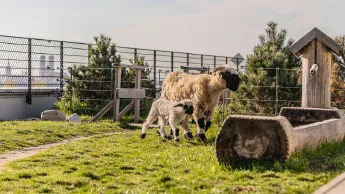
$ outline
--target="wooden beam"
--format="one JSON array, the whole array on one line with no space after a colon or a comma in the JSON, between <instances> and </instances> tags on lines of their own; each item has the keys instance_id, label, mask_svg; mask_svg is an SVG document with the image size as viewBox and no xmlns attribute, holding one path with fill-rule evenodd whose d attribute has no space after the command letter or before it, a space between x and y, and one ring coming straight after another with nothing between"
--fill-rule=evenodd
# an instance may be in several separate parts
<instances>
[{"instance_id":1,"label":"wooden beam","mask_svg":"<svg viewBox=\"0 0 345 194\"><path fill-rule=\"evenodd\" d=\"M127 105L119 114L119 118L120 120L122 116L126 114L129 110L133 108L135 104L135 102L133 99L130 103L130 104Z\"/></svg>"},{"instance_id":2,"label":"wooden beam","mask_svg":"<svg viewBox=\"0 0 345 194\"><path fill-rule=\"evenodd\" d=\"M117 88L117 93L116 93L118 98L132 98L137 99L137 98L141 99L145 98L145 89L135 88Z\"/></svg>"},{"instance_id":3,"label":"wooden beam","mask_svg":"<svg viewBox=\"0 0 345 194\"><path fill-rule=\"evenodd\" d=\"M135 109L134 122L138 123L139 122L140 112L140 98L136 98L135 101ZM141 79L141 75L142 71L140 69L136 69L136 73L135 88L140 88L141 82L140 84Z\"/></svg>"},{"instance_id":4,"label":"wooden beam","mask_svg":"<svg viewBox=\"0 0 345 194\"><path fill-rule=\"evenodd\" d=\"M204 73L205 72L209 69L205 67L198 68L200 67L192 67L184 66L180 66L180 68L186 72L188 72L190 70L194 70L199 71Z\"/></svg>"},{"instance_id":5,"label":"wooden beam","mask_svg":"<svg viewBox=\"0 0 345 194\"><path fill-rule=\"evenodd\" d=\"M112 108L114 104L114 100L110 101L96 116L92 118L90 122L95 122L99 120L102 116Z\"/></svg>"},{"instance_id":6,"label":"wooden beam","mask_svg":"<svg viewBox=\"0 0 345 194\"><path fill-rule=\"evenodd\" d=\"M119 99L116 95L117 88L121 88L121 77L122 67L120 66L116 66L115 69L115 81L114 100L113 117L113 122L119 121L119 115L120 101L120 97Z\"/></svg>"},{"instance_id":7,"label":"wooden beam","mask_svg":"<svg viewBox=\"0 0 345 194\"><path fill-rule=\"evenodd\" d=\"M112 66L116 68L126 68L138 70L145 70L145 67L143 66L133 65L121 64L117 64L113 63Z\"/></svg>"}]
</instances>

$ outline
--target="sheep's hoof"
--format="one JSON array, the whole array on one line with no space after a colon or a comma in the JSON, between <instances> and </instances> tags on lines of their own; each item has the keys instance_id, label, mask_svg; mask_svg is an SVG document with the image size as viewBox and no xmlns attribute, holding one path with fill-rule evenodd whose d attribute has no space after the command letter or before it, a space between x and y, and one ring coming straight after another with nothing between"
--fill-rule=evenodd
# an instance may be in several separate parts
<instances>
[{"instance_id":1,"label":"sheep's hoof","mask_svg":"<svg viewBox=\"0 0 345 194\"><path fill-rule=\"evenodd\" d=\"M161 135L159 130L156 130L156 132L160 137Z\"/></svg>"},{"instance_id":2,"label":"sheep's hoof","mask_svg":"<svg viewBox=\"0 0 345 194\"><path fill-rule=\"evenodd\" d=\"M146 134L142 134L141 133L140 138L142 138L142 139L146 137Z\"/></svg>"},{"instance_id":3,"label":"sheep's hoof","mask_svg":"<svg viewBox=\"0 0 345 194\"><path fill-rule=\"evenodd\" d=\"M201 134L197 133L196 136L198 140L203 142L206 143L206 138L205 134Z\"/></svg>"},{"instance_id":4,"label":"sheep's hoof","mask_svg":"<svg viewBox=\"0 0 345 194\"><path fill-rule=\"evenodd\" d=\"M206 124L205 128L205 132L207 132L207 130L211 127L212 123L211 121L207 121Z\"/></svg>"},{"instance_id":5,"label":"sheep's hoof","mask_svg":"<svg viewBox=\"0 0 345 194\"><path fill-rule=\"evenodd\" d=\"M173 139L170 135L168 136L164 136L165 139L169 140Z\"/></svg>"},{"instance_id":6,"label":"sheep's hoof","mask_svg":"<svg viewBox=\"0 0 345 194\"><path fill-rule=\"evenodd\" d=\"M176 142L180 142L180 139L175 139Z\"/></svg>"},{"instance_id":7,"label":"sheep's hoof","mask_svg":"<svg viewBox=\"0 0 345 194\"><path fill-rule=\"evenodd\" d=\"M187 132L189 133L185 133L184 136L185 139L193 139L193 136L191 132Z\"/></svg>"}]
</instances>

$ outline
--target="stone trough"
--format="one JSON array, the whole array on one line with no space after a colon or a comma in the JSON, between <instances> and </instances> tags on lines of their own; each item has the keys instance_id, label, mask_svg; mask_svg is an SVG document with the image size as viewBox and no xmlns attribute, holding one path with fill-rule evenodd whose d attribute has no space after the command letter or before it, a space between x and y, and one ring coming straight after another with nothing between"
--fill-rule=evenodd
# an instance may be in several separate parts
<instances>
[{"instance_id":1,"label":"stone trough","mask_svg":"<svg viewBox=\"0 0 345 194\"><path fill-rule=\"evenodd\" d=\"M219 163L234 166L240 165L243 161L260 161L258 160L282 161L286 160L293 153L306 148L314 149L324 143L344 140L345 132L345 115L343 110L337 109L331 107L331 88L330 77L333 53L338 54L340 49L339 45L319 30L315 28L294 44L291 48L292 53L302 56L302 103L301 107L283 107L280 111L279 115L274 117L241 115L232 115L224 122L220 131L216 139L216 153Z\"/></svg>"}]
</instances>

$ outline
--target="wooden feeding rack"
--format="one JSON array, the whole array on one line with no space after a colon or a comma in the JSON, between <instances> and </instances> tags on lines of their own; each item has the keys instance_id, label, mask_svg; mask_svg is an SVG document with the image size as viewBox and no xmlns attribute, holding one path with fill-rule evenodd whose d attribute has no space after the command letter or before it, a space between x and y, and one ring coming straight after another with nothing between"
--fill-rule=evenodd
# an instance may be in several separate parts
<instances>
[{"instance_id":1,"label":"wooden feeding rack","mask_svg":"<svg viewBox=\"0 0 345 194\"><path fill-rule=\"evenodd\" d=\"M140 100L145 98L145 89L140 88L141 75L145 67L141 66L134 65L116 64L112 64L115 69L115 80L114 99L105 106L90 122L94 122L99 120L102 116L112 108L113 108L113 121L119 121L121 117L134 107L134 122L138 122L140 114ZM121 76L123 67L124 68L134 69L136 72L135 84L135 88L121 88ZM120 113L120 99L129 99L127 98L133 99Z\"/></svg>"}]
</instances>

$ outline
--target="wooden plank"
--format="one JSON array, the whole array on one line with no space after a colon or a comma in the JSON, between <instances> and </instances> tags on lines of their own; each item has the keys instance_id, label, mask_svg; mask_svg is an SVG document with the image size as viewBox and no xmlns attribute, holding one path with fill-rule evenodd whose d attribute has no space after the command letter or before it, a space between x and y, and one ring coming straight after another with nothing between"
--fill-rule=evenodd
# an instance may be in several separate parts
<instances>
[{"instance_id":1,"label":"wooden plank","mask_svg":"<svg viewBox=\"0 0 345 194\"><path fill-rule=\"evenodd\" d=\"M134 107L135 102L133 99L130 103L130 104L127 105L119 114L119 119L122 119L120 118L128 112L128 111Z\"/></svg>"},{"instance_id":2,"label":"wooden plank","mask_svg":"<svg viewBox=\"0 0 345 194\"><path fill-rule=\"evenodd\" d=\"M204 68L192 67L184 66L180 66L181 69L186 70L194 70L204 72L208 70L208 68Z\"/></svg>"},{"instance_id":3,"label":"wooden plank","mask_svg":"<svg viewBox=\"0 0 345 194\"><path fill-rule=\"evenodd\" d=\"M113 63L112 66L116 68L117 67L123 68L136 69L141 70L145 70L145 67L143 66L133 65L121 64L117 64Z\"/></svg>"},{"instance_id":4,"label":"wooden plank","mask_svg":"<svg viewBox=\"0 0 345 194\"><path fill-rule=\"evenodd\" d=\"M331 38L325 34L317 28L314 28L304 36L296 42L290 47L290 51L295 54L298 55L300 55L305 46L306 46L312 41L315 39L317 39L322 42L325 46L332 50L334 53L339 54L340 49L341 49L340 45Z\"/></svg>"},{"instance_id":5,"label":"wooden plank","mask_svg":"<svg viewBox=\"0 0 345 194\"><path fill-rule=\"evenodd\" d=\"M332 194L343 193L343 192L345 189L345 172L343 172L343 173L339 175L335 178L312 193L313 194Z\"/></svg>"},{"instance_id":6,"label":"wooden plank","mask_svg":"<svg viewBox=\"0 0 345 194\"><path fill-rule=\"evenodd\" d=\"M143 91L143 95L145 98L145 91L144 89L140 89L141 85L141 76L142 78L141 73L142 73L140 69L139 71L137 68L136 72L136 76L135 85L136 90L140 90ZM135 98L135 107L134 122L138 123L139 122L140 112L140 98Z\"/></svg>"},{"instance_id":7,"label":"wooden plank","mask_svg":"<svg viewBox=\"0 0 345 194\"><path fill-rule=\"evenodd\" d=\"M90 122L95 122L99 120L102 116L112 108L114 104L114 100L113 100L107 104L96 116L92 118Z\"/></svg>"},{"instance_id":8,"label":"wooden plank","mask_svg":"<svg viewBox=\"0 0 345 194\"><path fill-rule=\"evenodd\" d=\"M316 27L316 38L320 41L326 46L334 52L334 53L339 54L340 49L341 51L341 46L334 40L318 29Z\"/></svg>"},{"instance_id":9,"label":"wooden plank","mask_svg":"<svg viewBox=\"0 0 345 194\"><path fill-rule=\"evenodd\" d=\"M117 88L116 96L119 98L126 98L141 99L145 98L145 89L135 88Z\"/></svg>"},{"instance_id":10,"label":"wooden plank","mask_svg":"<svg viewBox=\"0 0 345 194\"><path fill-rule=\"evenodd\" d=\"M314 39L315 39L315 30L313 29L300 39L293 44L290 48L290 51L295 54L298 55L302 53L300 51L309 43Z\"/></svg>"}]
</instances>

